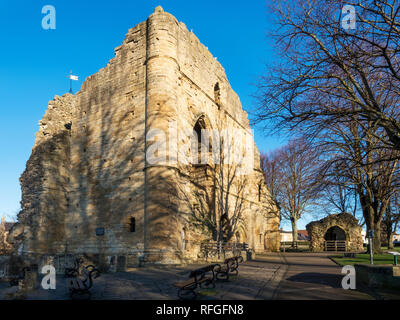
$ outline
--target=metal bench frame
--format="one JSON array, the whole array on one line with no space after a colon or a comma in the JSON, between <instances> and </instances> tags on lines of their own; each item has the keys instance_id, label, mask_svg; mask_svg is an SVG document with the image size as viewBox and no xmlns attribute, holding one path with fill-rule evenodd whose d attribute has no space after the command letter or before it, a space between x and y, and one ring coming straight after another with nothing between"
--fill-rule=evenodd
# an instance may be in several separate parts
<instances>
[{"instance_id":1,"label":"metal bench frame","mask_svg":"<svg viewBox=\"0 0 400 320\"><path fill-rule=\"evenodd\" d=\"M197 298L196 289L201 288L215 288L216 270L221 267L219 264L212 264L205 267L191 271L189 276L189 280L182 282L175 283L174 286L178 288L178 297L182 300L192 300Z\"/></svg>"},{"instance_id":2,"label":"metal bench frame","mask_svg":"<svg viewBox=\"0 0 400 320\"><path fill-rule=\"evenodd\" d=\"M237 276L239 272L238 270L239 266L239 264L243 262L243 257L241 256L234 256L236 257L229 258L224 261L224 265L223 266L219 266L216 271L217 273L216 277L218 281L219 280L228 281L230 276L233 275Z\"/></svg>"},{"instance_id":3,"label":"metal bench frame","mask_svg":"<svg viewBox=\"0 0 400 320\"><path fill-rule=\"evenodd\" d=\"M100 272L93 265L89 265L84 267L82 271L82 278L79 278L79 276L67 278L67 285L70 295L72 299L78 298L78 297L82 299L85 295L88 300L91 296L90 290L93 285L93 279L94 279L100 276Z\"/></svg>"}]
</instances>

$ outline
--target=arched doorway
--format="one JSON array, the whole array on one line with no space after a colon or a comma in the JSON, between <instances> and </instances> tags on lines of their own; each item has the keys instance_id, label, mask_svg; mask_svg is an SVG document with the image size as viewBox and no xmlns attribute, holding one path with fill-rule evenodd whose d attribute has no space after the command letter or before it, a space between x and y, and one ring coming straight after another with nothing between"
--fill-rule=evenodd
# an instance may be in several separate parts
<instances>
[{"instance_id":1,"label":"arched doorway","mask_svg":"<svg viewBox=\"0 0 400 320\"><path fill-rule=\"evenodd\" d=\"M209 121L207 117L202 113L197 119L193 127L193 135L191 140L192 160L192 164L195 166L204 166L208 163L212 156L212 144L210 132L207 130L211 130L211 126Z\"/></svg>"},{"instance_id":2,"label":"arched doorway","mask_svg":"<svg viewBox=\"0 0 400 320\"><path fill-rule=\"evenodd\" d=\"M324 236L325 244L325 251L346 251L346 235L345 231L341 228L337 226L333 226L327 230Z\"/></svg>"},{"instance_id":3,"label":"arched doorway","mask_svg":"<svg viewBox=\"0 0 400 320\"><path fill-rule=\"evenodd\" d=\"M245 243L247 242L247 238L246 233L243 227L239 227L235 234L235 241L238 243Z\"/></svg>"},{"instance_id":4,"label":"arched doorway","mask_svg":"<svg viewBox=\"0 0 400 320\"><path fill-rule=\"evenodd\" d=\"M326 232L324 238L329 241L344 240L346 240L346 235L344 231L344 230L337 226L336 226L329 228Z\"/></svg>"}]
</instances>

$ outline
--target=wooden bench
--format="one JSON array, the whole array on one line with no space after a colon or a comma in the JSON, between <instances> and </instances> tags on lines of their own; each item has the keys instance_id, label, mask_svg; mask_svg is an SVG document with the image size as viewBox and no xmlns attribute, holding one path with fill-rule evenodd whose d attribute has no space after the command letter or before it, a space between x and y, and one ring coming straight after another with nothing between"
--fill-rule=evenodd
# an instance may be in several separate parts
<instances>
[{"instance_id":1,"label":"wooden bench","mask_svg":"<svg viewBox=\"0 0 400 320\"><path fill-rule=\"evenodd\" d=\"M238 275L238 271L239 263L243 263L243 257L241 256L237 256L235 257L229 258L224 261L224 265L223 266L219 266L216 270L216 276L217 280L221 280L228 281L230 275Z\"/></svg>"},{"instance_id":2,"label":"wooden bench","mask_svg":"<svg viewBox=\"0 0 400 320\"><path fill-rule=\"evenodd\" d=\"M174 284L175 287L179 289L178 292L178 297L183 300L196 299L197 295L195 290L199 288L215 288L216 273L215 272L216 269L220 268L220 264L213 264L191 271L188 280L180 282Z\"/></svg>"},{"instance_id":3,"label":"wooden bench","mask_svg":"<svg viewBox=\"0 0 400 320\"><path fill-rule=\"evenodd\" d=\"M94 279L100 276L100 272L92 265L90 265L83 268L82 273L82 278L77 277L79 276L67 278L67 285L70 295L72 299L78 298L82 299L86 296L86 299L90 299L91 295L90 290L93 285L93 279Z\"/></svg>"}]
</instances>

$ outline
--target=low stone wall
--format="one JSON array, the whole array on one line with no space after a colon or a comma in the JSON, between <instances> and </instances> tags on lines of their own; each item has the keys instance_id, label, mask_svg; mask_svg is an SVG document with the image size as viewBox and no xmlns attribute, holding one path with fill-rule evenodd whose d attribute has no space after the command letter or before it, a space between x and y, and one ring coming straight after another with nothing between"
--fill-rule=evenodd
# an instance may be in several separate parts
<instances>
[{"instance_id":1,"label":"low stone wall","mask_svg":"<svg viewBox=\"0 0 400 320\"><path fill-rule=\"evenodd\" d=\"M355 264L357 286L366 286L370 288L381 288L400 289L400 266L380 265Z\"/></svg>"}]
</instances>

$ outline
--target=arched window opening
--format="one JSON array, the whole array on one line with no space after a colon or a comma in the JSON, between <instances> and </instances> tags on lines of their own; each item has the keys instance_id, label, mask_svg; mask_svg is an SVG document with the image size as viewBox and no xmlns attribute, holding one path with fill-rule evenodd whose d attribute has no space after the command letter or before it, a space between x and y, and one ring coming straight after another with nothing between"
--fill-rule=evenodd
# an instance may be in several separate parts
<instances>
[{"instance_id":1,"label":"arched window opening","mask_svg":"<svg viewBox=\"0 0 400 320\"><path fill-rule=\"evenodd\" d=\"M193 128L193 132L192 149L192 164L208 164L209 154L211 151L211 140L210 142L211 137L205 132L206 126L205 117L201 116L195 124Z\"/></svg>"},{"instance_id":2,"label":"arched window opening","mask_svg":"<svg viewBox=\"0 0 400 320\"><path fill-rule=\"evenodd\" d=\"M214 87L214 99L218 107L219 110L221 108L220 91L219 83L217 82Z\"/></svg>"},{"instance_id":3,"label":"arched window opening","mask_svg":"<svg viewBox=\"0 0 400 320\"><path fill-rule=\"evenodd\" d=\"M130 220L129 228L130 226L130 232L135 232L136 226L136 221L134 217L131 217Z\"/></svg>"},{"instance_id":4,"label":"arched window opening","mask_svg":"<svg viewBox=\"0 0 400 320\"><path fill-rule=\"evenodd\" d=\"M261 202L262 188L261 182L258 186L258 201Z\"/></svg>"},{"instance_id":5,"label":"arched window opening","mask_svg":"<svg viewBox=\"0 0 400 320\"><path fill-rule=\"evenodd\" d=\"M193 130L194 130L197 140L199 149L201 146L201 130L205 128L201 126L200 118L196 123Z\"/></svg>"},{"instance_id":6,"label":"arched window opening","mask_svg":"<svg viewBox=\"0 0 400 320\"><path fill-rule=\"evenodd\" d=\"M240 233L237 231L235 234L235 242L238 243L240 242Z\"/></svg>"}]
</instances>

